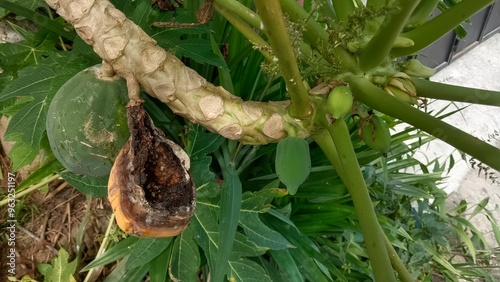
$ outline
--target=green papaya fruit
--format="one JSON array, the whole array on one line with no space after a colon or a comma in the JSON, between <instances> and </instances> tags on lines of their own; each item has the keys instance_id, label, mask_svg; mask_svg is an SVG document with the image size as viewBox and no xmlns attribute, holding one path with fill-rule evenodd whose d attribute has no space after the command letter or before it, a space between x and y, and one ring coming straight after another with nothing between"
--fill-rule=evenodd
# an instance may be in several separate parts
<instances>
[{"instance_id":1,"label":"green papaya fruit","mask_svg":"<svg viewBox=\"0 0 500 282\"><path fill-rule=\"evenodd\" d=\"M391 142L391 137L390 133L389 128L385 122L378 116L374 115L369 117L367 121L361 125L361 134L362 139L369 147L373 149L381 152L385 154L389 151L390 146Z\"/></svg>"},{"instance_id":2,"label":"green papaya fruit","mask_svg":"<svg viewBox=\"0 0 500 282\"><path fill-rule=\"evenodd\" d=\"M352 92L348 86L344 86L340 85L342 86L337 86L333 88L329 95L327 99L327 110L335 119L339 119L346 115L346 114L350 112L353 104L353 96Z\"/></svg>"},{"instance_id":3,"label":"green papaya fruit","mask_svg":"<svg viewBox=\"0 0 500 282\"><path fill-rule=\"evenodd\" d=\"M126 107L128 100L126 84L125 80L117 76L111 77L106 77L101 73L100 65L96 65L80 72L71 78L58 90L49 107L46 122L46 128L50 146L55 156L63 166L73 173L97 177L109 175L113 163L121 148L129 137L126 114Z\"/></svg>"}]
</instances>

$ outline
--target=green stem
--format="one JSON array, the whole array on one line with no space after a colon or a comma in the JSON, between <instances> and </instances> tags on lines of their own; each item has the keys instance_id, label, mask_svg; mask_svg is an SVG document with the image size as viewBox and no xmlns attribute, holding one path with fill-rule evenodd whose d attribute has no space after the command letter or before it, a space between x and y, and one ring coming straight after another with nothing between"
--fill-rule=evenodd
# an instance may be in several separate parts
<instances>
[{"instance_id":1,"label":"green stem","mask_svg":"<svg viewBox=\"0 0 500 282\"><path fill-rule=\"evenodd\" d=\"M394 48L391 52L391 57L399 57L413 54L426 47L440 38L470 17L493 2L495 0L463 0L446 11L422 25L408 32L401 34L403 36L412 39L415 43L413 46L404 48Z\"/></svg>"},{"instance_id":2,"label":"green stem","mask_svg":"<svg viewBox=\"0 0 500 282\"><path fill-rule=\"evenodd\" d=\"M487 105L500 107L500 92L496 91L469 88L465 87L450 85L431 81L424 79L413 78L413 80L417 88L417 93L419 97L438 99L444 100Z\"/></svg>"},{"instance_id":3,"label":"green stem","mask_svg":"<svg viewBox=\"0 0 500 282\"><path fill-rule=\"evenodd\" d=\"M333 1L333 4L338 20L346 20L349 14L350 15L355 9L354 2L351 0L335 0L337 1Z\"/></svg>"},{"instance_id":4,"label":"green stem","mask_svg":"<svg viewBox=\"0 0 500 282\"><path fill-rule=\"evenodd\" d=\"M258 46L263 48L257 48L261 53L268 61L272 61L272 56L264 50L270 50L271 47L267 44L267 42L263 39L251 28L240 18L225 7L215 3L214 6L217 12L219 13L239 31L243 34L243 36L249 40L253 45Z\"/></svg>"},{"instance_id":5,"label":"green stem","mask_svg":"<svg viewBox=\"0 0 500 282\"><path fill-rule=\"evenodd\" d=\"M329 128L329 132L337 150L339 159L345 173L345 184L352 198L363 235L369 259L372 266L375 281L385 282L396 281L387 250L385 244L384 234L378 222L358 161L353 147L351 141L349 131L345 122L342 118L332 124Z\"/></svg>"},{"instance_id":6,"label":"green stem","mask_svg":"<svg viewBox=\"0 0 500 282\"><path fill-rule=\"evenodd\" d=\"M322 130L312 136L313 140L317 143L330 161L340 177L343 183L346 183L345 172L342 166L337 150L333 141L329 134L326 130ZM400 280L404 282L410 282L414 281L411 276L406 267L400 258L387 237L383 231L381 231L384 236L385 246L387 250L391 263L393 267L398 273Z\"/></svg>"},{"instance_id":7,"label":"green stem","mask_svg":"<svg viewBox=\"0 0 500 282\"><path fill-rule=\"evenodd\" d=\"M255 0L255 4L260 13L264 28L277 60L280 68L280 72L284 79L291 99L290 112L290 116L303 119L309 117L311 113L310 101L308 93L303 83L296 59L291 40L290 40L280 5L278 1Z\"/></svg>"},{"instance_id":8,"label":"green stem","mask_svg":"<svg viewBox=\"0 0 500 282\"><path fill-rule=\"evenodd\" d=\"M238 17L255 28L260 29L261 25L261 20L259 15L244 5L237 1L233 0L214 0L214 4L217 6L222 7L238 16Z\"/></svg>"},{"instance_id":9,"label":"green stem","mask_svg":"<svg viewBox=\"0 0 500 282\"><path fill-rule=\"evenodd\" d=\"M396 39L400 34L408 19L413 11L420 1L421 0L405 0L400 2L398 13L386 16L376 34L372 37L368 43L361 51L359 58L359 65L363 71L367 71L379 65L387 59L388 55L392 48Z\"/></svg>"},{"instance_id":10,"label":"green stem","mask_svg":"<svg viewBox=\"0 0 500 282\"><path fill-rule=\"evenodd\" d=\"M319 145L321 149L332 164L335 169L343 182L346 182L344 169L340 161L339 155L336 148L334 143L327 130L324 129L311 136L315 142Z\"/></svg>"},{"instance_id":11,"label":"green stem","mask_svg":"<svg viewBox=\"0 0 500 282\"><path fill-rule=\"evenodd\" d=\"M399 275L398 279L404 282L414 282L415 280L411 275L399 256L398 255L392 244L387 237L388 236L384 236L385 246L389 255L390 260L393 267Z\"/></svg>"},{"instance_id":12,"label":"green stem","mask_svg":"<svg viewBox=\"0 0 500 282\"><path fill-rule=\"evenodd\" d=\"M403 102L374 85L367 79L363 77L350 76L346 78L349 83L355 97L359 101L377 110L406 122L436 137L479 160L492 168L500 171L500 149L488 144L469 134L411 106Z\"/></svg>"}]
</instances>

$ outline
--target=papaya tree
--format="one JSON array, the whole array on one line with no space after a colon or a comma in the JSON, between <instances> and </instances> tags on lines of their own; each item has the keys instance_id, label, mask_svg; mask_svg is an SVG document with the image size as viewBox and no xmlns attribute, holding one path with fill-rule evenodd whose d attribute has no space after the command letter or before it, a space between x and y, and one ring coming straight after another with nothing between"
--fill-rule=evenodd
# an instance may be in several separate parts
<instances>
[{"instance_id":1,"label":"papaya tree","mask_svg":"<svg viewBox=\"0 0 500 282\"><path fill-rule=\"evenodd\" d=\"M129 101L127 108L131 140L124 147L112 168L108 192L121 227L138 236L181 235L156 241L144 241L142 248L156 246L158 253L148 259L155 264L141 264L136 260L125 265L140 275L161 267L161 261L169 261L169 275L174 279L193 281L199 270L201 248L205 254L208 272L214 281L222 281L225 275L232 281L244 281L242 273L272 272L269 263L247 259L232 249L246 250L248 254L261 254L268 250L281 268L296 274L293 281L304 279L318 281L347 280L335 264L323 258L313 243L302 237L288 217L284 201L280 209L271 209L271 200L298 193L298 187L310 176L312 148L327 160L353 204L350 216L354 216L370 266L368 276L377 281L415 281L416 275L410 272L389 238L387 225L382 224L370 195L367 173L362 164L382 159L383 170L387 171L387 157L397 153L392 143L388 122L399 120L445 142L495 170L500 170L500 150L493 146L431 115L424 110L428 98L500 106L500 93L436 83L427 79L435 72L411 57L494 1L490 0L463 0L448 6L436 0L350 0L330 1L260 0L152 1L46 0L48 4L66 23L52 19L53 14L32 17L59 36L61 53L79 52L78 65L71 60L59 64L65 72L47 68L54 80L46 89L55 93L69 78L85 67L99 62L104 72L123 78ZM149 181L134 173L155 174L150 170L161 168L160 163L148 162L161 152L174 152L171 162L182 164L166 171L183 176L186 196L181 207L192 207L177 221L162 220L169 230L156 233L140 224L132 214L139 211L132 201L126 205L116 204L116 192L123 198ZM191 130L184 135L168 126L161 129L172 136L181 135L187 154L158 130L135 106L150 106L153 99L169 107L171 120L180 115ZM279 181L242 191L241 174L253 160L266 154L266 148L275 149L276 172ZM302 265L299 270L291 254L278 252L299 244L306 245L313 258L302 258L313 265ZM13 84L4 87L0 100L20 96L23 88L14 79L21 74L12 75ZM210 163L209 153L213 153L220 167L221 189L212 172L198 165ZM241 77L253 67L258 76L239 81L231 80L237 71ZM34 14L13 3L4 7L19 14ZM211 48L206 55L194 54L197 45ZM60 135L58 127L47 127L47 136ZM125 219L118 213L127 207L134 211ZM429 21L430 16L439 4L443 12ZM121 246L139 244L130 236ZM328 232L316 239L328 245ZM44 128L31 136L42 140ZM321 194L327 198L335 194L335 184L330 184L332 194ZM198 202L194 204L193 183L199 196ZM263 89L261 97L254 96L256 87ZM66 152L51 141L52 150ZM38 102L42 105L49 105L51 97ZM189 171L187 155L191 158L192 180ZM258 213L269 213L273 218L258 217ZM223 152L214 152L225 141ZM288 190L277 188L281 180ZM268 77L263 86L259 76ZM151 105L149 113L160 111ZM46 115L47 109L41 106L40 113ZM186 18L183 8L192 11ZM158 272L165 277L167 268ZM274 241L269 239L281 230ZM195 223L187 225L190 216ZM47 126L55 121L47 119ZM220 32L211 34L210 29Z\"/></svg>"}]
</instances>

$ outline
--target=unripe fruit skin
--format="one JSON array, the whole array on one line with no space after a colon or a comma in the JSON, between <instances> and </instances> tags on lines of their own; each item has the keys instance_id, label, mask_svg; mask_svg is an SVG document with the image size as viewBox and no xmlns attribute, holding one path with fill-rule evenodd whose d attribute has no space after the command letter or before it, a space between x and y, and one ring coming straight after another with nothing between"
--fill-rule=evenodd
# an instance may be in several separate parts
<instances>
[{"instance_id":1,"label":"unripe fruit skin","mask_svg":"<svg viewBox=\"0 0 500 282\"><path fill-rule=\"evenodd\" d=\"M345 115L350 112L353 104L353 96L352 92L348 86L336 86L330 93L327 99L327 111L336 119L340 119Z\"/></svg>"},{"instance_id":2,"label":"unripe fruit skin","mask_svg":"<svg viewBox=\"0 0 500 282\"><path fill-rule=\"evenodd\" d=\"M129 134L127 126L125 107L128 101L127 89L125 80L115 77L104 80L99 78L99 64L80 72L67 81L58 91L54 97L48 109L46 124L47 134L51 148L55 156L63 166L73 173L96 177L109 175L113 163L121 148L128 138Z\"/></svg>"},{"instance_id":3,"label":"unripe fruit skin","mask_svg":"<svg viewBox=\"0 0 500 282\"><path fill-rule=\"evenodd\" d=\"M379 151L386 154L389 150L391 141L391 137L389 129L386 123L379 117L375 115L371 117L371 121L366 122L361 129L361 136L364 142L371 148L375 150Z\"/></svg>"}]
</instances>

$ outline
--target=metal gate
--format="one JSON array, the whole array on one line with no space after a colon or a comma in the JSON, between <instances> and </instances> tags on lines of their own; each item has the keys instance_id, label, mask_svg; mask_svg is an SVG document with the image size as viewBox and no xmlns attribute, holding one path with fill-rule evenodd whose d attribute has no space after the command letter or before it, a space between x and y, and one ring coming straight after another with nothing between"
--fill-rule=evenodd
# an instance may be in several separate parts
<instances>
[{"instance_id":1,"label":"metal gate","mask_svg":"<svg viewBox=\"0 0 500 282\"><path fill-rule=\"evenodd\" d=\"M500 1L496 1L496 2L477 13L470 18L470 23L464 23L463 26L467 32L467 36L461 40L453 31L451 31L432 44L421 51L417 57L426 65L438 70L444 67L465 53L469 49L471 48L500 31ZM435 13L438 15L439 11Z\"/></svg>"}]
</instances>

